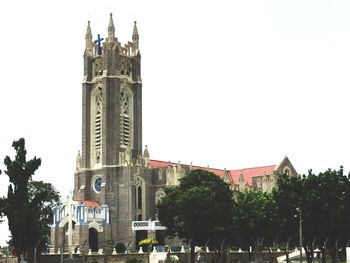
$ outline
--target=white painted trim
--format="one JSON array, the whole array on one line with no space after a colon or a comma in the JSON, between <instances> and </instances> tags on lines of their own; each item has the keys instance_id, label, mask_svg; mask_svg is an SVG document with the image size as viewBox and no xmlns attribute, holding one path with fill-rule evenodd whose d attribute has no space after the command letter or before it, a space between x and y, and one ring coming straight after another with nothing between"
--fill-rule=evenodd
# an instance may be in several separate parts
<instances>
[{"instance_id":1,"label":"white painted trim","mask_svg":"<svg viewBox=\"0 0 350 263\"><path fill-rule=\"evenodd\" d=\"M95 221L94 221L90 223L89 224L89 228L93 228L99 232L103 232L103 230L101 226Z\"/></svg>"},{"instance_id":2,"label":"white painted trim","mask_svg":"<svg viewBox=\"0 0 350 263\"><path fill-rule=\"evenodd\" d=\"M64 227L68 222L68 216L64 217L61 221L60 220L59 227ZM72 217L72 222L73 220L76 224L77 222L77 221L75 217Z\"/></svg>"}]
</instances>

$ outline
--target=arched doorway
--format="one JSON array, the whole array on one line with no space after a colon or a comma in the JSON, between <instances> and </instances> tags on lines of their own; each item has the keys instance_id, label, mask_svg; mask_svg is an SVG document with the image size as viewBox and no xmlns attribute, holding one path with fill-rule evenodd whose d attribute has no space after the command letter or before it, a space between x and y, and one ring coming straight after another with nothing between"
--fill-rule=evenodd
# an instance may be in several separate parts
<instances>
[{"instance_id":1,"label":"arched doorway","mask_svg":"<svg viewBox=\"0 0 350 263\"><path fill-rule=\"evenodd\" d=\"M163 246L165 245L165 234L163 233L166 233L162 230L157 230L156 233L156 240L158 241L158 245Z\"/></svg>"},{"instance_id":2,"label":"arched doorway","mask_svg":"<svg viewBox=\"0 0 350 263\"><path fill-rule=\"evenodd\" d=\"M96 251L94 252L98 251L98 233L96 229L94 228L89 228L89 249L91 249L91 251Z\"/></svg>"},{"instance_id":3,"label":"arched doorway","mask_svg":"<svg viewBox=\"0 0 350 263\"><path fill-rule=\"evenodd\" d=\"M148 234L147 230L140 230L136 231L136 244L135 244L136 246L134 247L139 248L139 242L144 239L147 239L148 235Z\"/></svg>"}]
</instances>

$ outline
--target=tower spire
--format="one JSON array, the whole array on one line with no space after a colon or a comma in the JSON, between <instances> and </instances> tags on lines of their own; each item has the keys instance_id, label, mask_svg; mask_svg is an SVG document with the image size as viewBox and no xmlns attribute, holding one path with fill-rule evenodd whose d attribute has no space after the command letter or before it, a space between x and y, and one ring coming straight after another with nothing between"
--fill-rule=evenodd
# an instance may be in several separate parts
<instances>
[{"instance_id":1,"label":"tower spire","mask_svg":"<svg viewBox=\"0 0 350 263\"><path fill-rule=\"evenodd\" d=\"M113 21L112 13L110 13L110 18L108 28L108 42L114 41L115 35L115 29Z\"/></svg>"},{"instance_id":2,"label":"tower spire","mask_svg":"<svg viewBox=\"0 0 350 263\"><path fill-rule=\"evenodd\" d=\"M139 47L139 36L137 27L137 23L138 22L134 21L134 25L132 39L136 49L140 48Z\"/></svg>"},{"instance_id":3,"label":"tower spire","mask_svg":"<svg viewBox=\"0 0 350 263\"><path fill-rule=\"evenodd\" d=\"M85 37L86 41L86 47L87 49L91 49L92 47L92 34L90 25L90 21L88 21L88 23Z\"/></svg>"}]
</instances>

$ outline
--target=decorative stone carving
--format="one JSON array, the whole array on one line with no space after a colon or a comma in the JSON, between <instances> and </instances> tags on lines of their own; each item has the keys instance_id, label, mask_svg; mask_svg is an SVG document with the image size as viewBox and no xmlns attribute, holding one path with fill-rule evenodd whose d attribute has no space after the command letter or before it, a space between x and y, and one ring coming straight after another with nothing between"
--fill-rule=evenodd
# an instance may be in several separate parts
<instances>
[{"instance_id":1,"label":"decorative stone carving","mask_svg":"<svg viewBox=\"0 0 350 263\"><path fill-rule=\"evenodd\" d=\"M130 166L131 164L132 166L132 153L130 148L128 146L125 151L125 163Z\"/></svg>"},{"instance_id":2,"label":"decorative stone carving","mask_svg":"<svg viewBox=\"0 0 350 263\"><path fill-rule=\"evenodd\" d=\"M125 152L119 152L119 165L123 166L127 166L126 160L125 157Z\"/></svg>"},{"instance_id":3,"label":"decorative stone carving","mask_svg":"<svg viewBox=\"0 0 350 263\"><path fill-rule=\"evenodd\" d=\"M122 57L121 61L120 72L121 75L125 75L130 76L131 74L131 64L129 59L125 57Z\"/></svg>"},{"instance_id":4,"label":"decorative stone carving","mask_svg":"<svg viewBox=\"0 0 350 263\"><path fill-rule=\"evenodd\" d=\"M155 203L157 204L165 195L165 193L163 189L160 189L156 192L155 197Z\"/></svg>"},{"instance_id":5,"label":"decorative stone carving","mask_svg":"<svg viewBox=\"0 0 350 263\"><path fill-rule=\"evenodd\" d=\"M93 75L96 77L101 76L103 73L103 60L101 59L96 59L95 63L93 65Z\"/></svg>"},{"instance_id":6,"label":"decorative stone carving","mask_svg":"<svg viewBox=\"0 0 350 263\"><path fill-rule=\"evenodd\" d=\"M119 165L124 166L132 166L133 164L132 156L132 152L130 148L128 147L123 151L119 152Z\"/></svg>"}]
</instances>

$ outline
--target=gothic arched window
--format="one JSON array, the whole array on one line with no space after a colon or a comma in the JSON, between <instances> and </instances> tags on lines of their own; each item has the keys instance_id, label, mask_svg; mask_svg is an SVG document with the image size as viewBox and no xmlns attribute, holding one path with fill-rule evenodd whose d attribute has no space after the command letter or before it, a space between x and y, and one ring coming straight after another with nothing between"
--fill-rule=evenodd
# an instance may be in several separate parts
<instances>
[{"instance_id":1,"label":"gothic arched window","mask_svg":"<svg viewBox=\"0 0 350 263\"><path fill-rule=\"evenodd\" d=\"M137 207L138 209L142 209L142 186L140 185L141 186L137 186Z\"/></svg>"},{"instance_id":2,"label":"gothic arched window","mask_svg":"<svg viewBox=\"0 0 350 263\"><path fill-rule=\"evenodd\" d=\"M291 176L292 172L291 174L291 169L287 166L285 166L283 170L283 173L287 175L287 176Z\"/></svg>"},{"instance_id":3,"label":"gothic arched window","mask_svg":"<svg viewBox=\"0 0 350 263\"><path fill-rule=\"evenodd\" d=\"M135 180L135 206L137 213L137 214L141 214L144 218L145 216L145 185L144 180L140 177L136 177Z\"/></svg>"}]
</instances>

